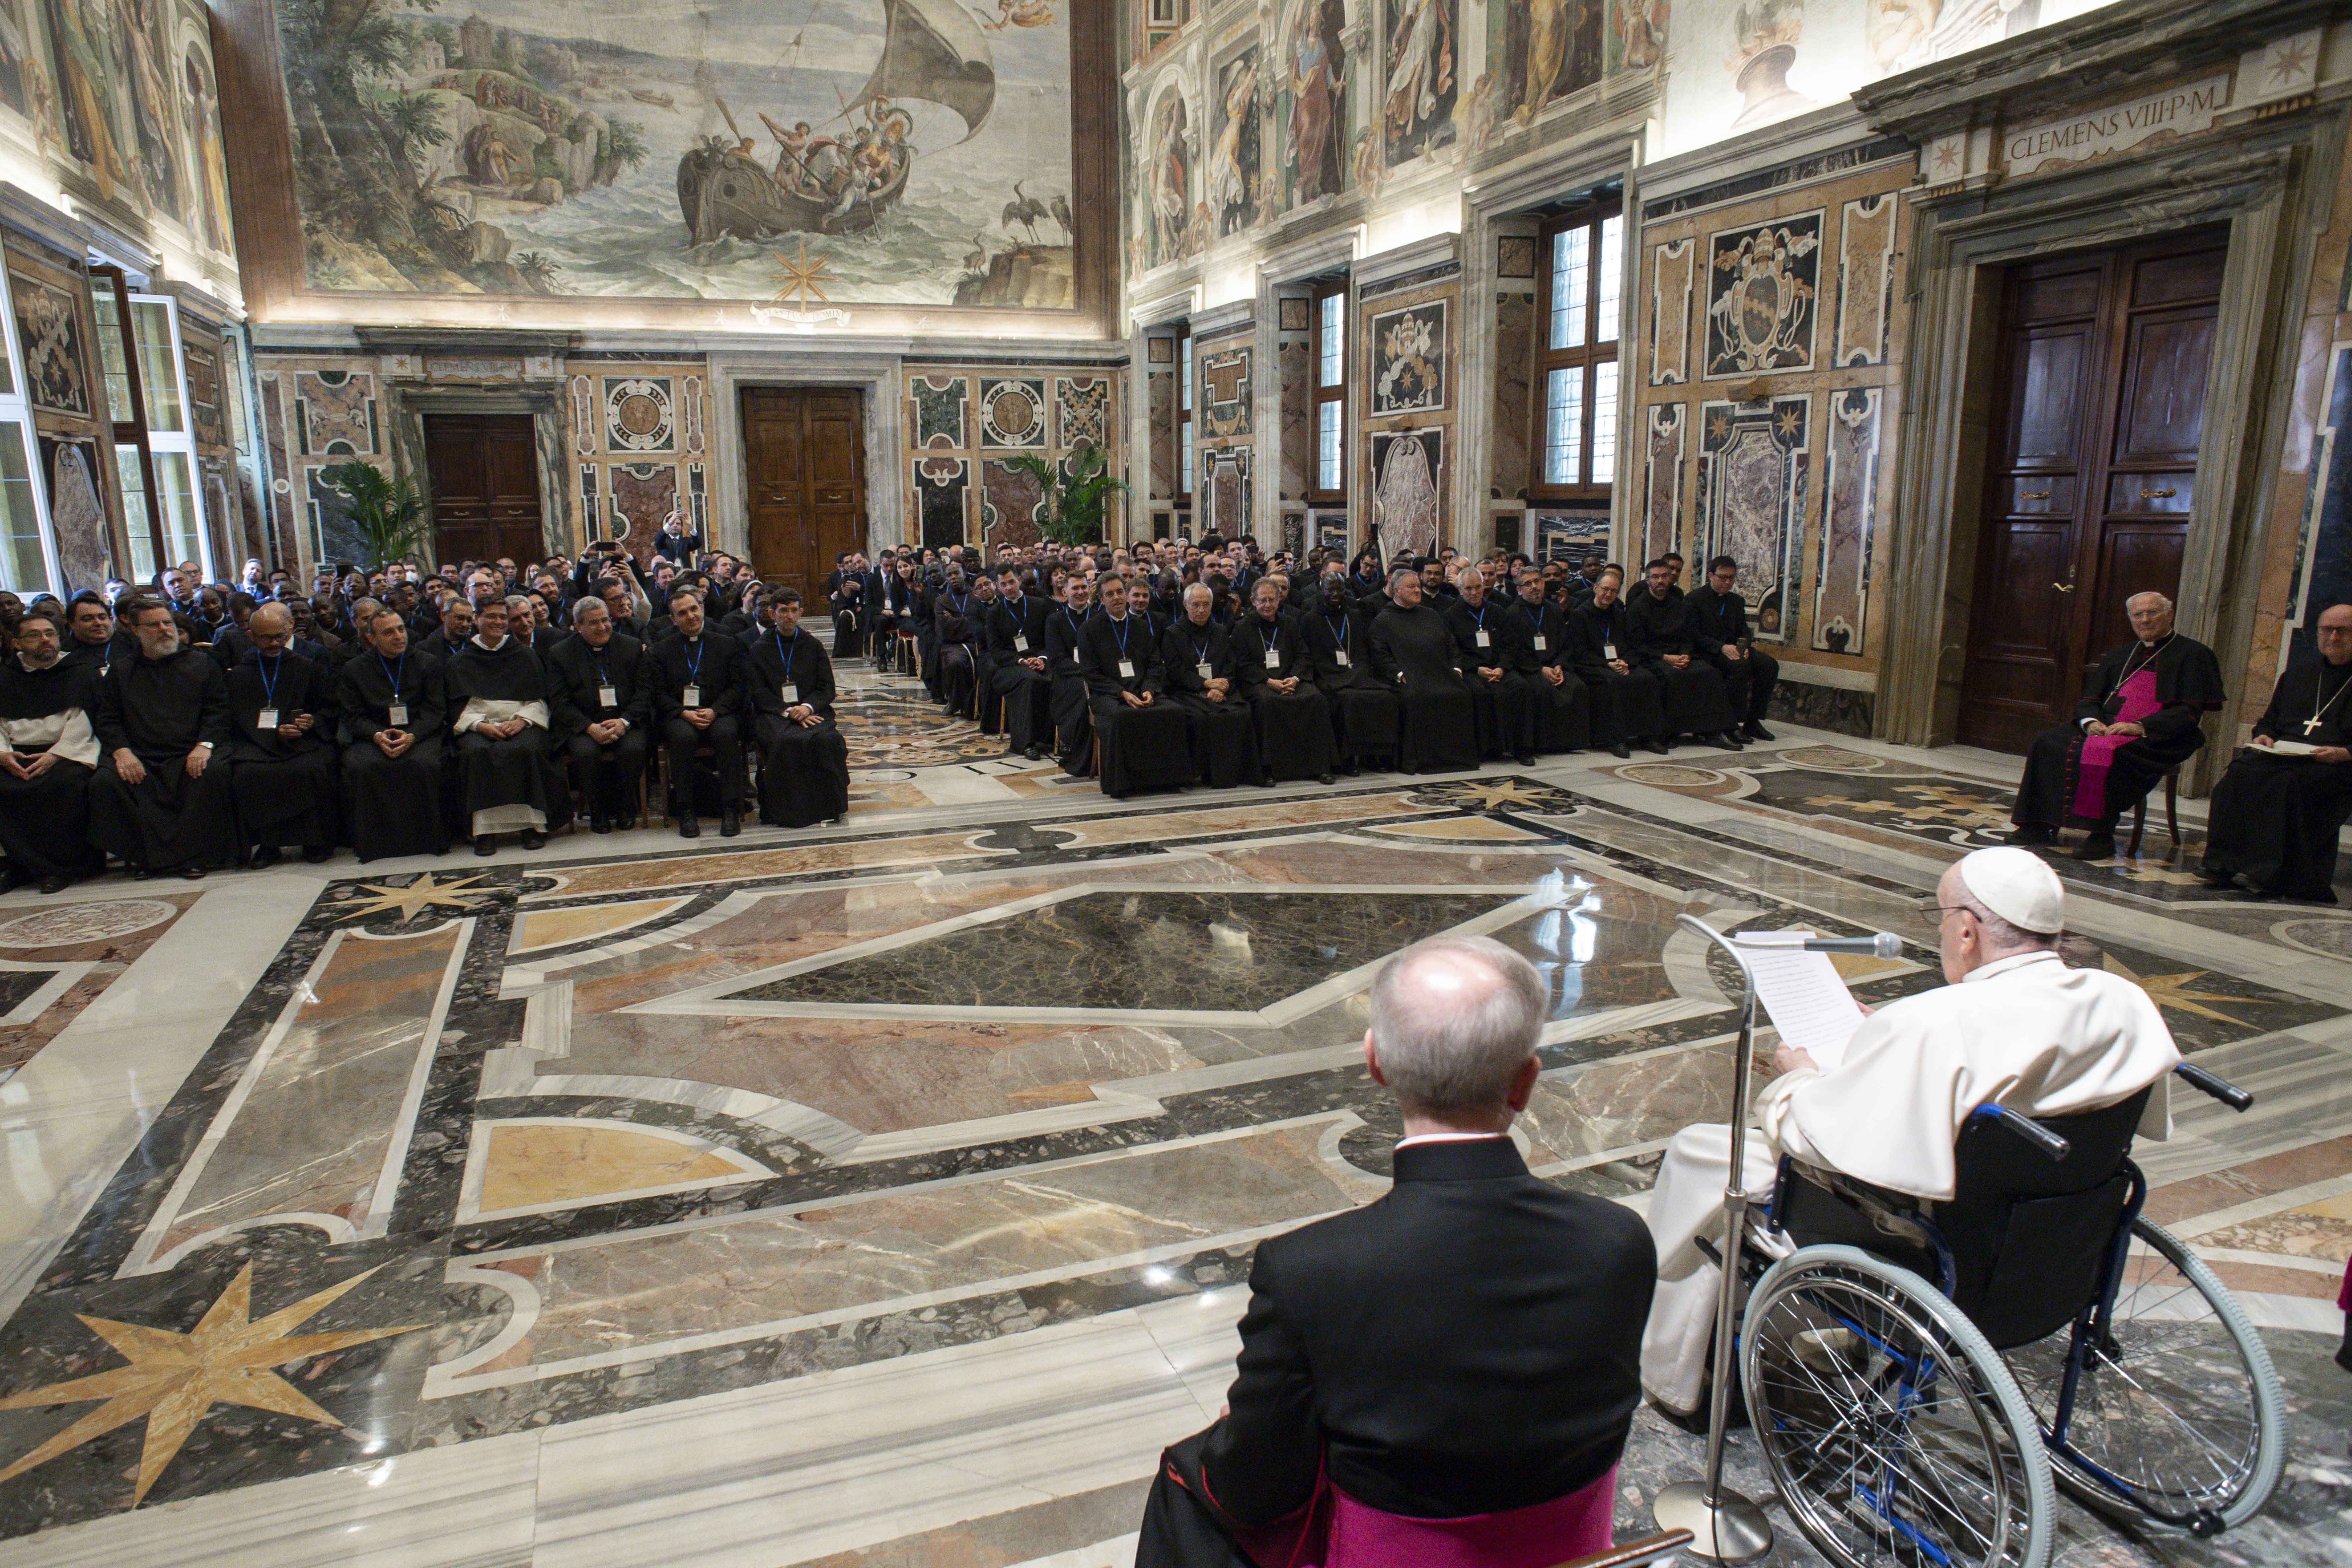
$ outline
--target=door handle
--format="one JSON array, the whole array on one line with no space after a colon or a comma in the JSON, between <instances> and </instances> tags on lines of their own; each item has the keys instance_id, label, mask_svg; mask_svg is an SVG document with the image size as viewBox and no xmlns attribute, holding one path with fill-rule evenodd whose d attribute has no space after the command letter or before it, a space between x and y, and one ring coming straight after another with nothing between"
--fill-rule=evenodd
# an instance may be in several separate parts
<instances>
[{"instance_id":1,"label":"door handle","mask_svg":"<svg viewBox=\"0 0 2352 1568\"><path fill-rule=\"evenodd\" d=\"M2169 488L2145 489L2141 490L2141 499L2169 499L2175 497L2176 489Z\"/></svg>"},{"instance_id":2,"label":"door handle","mask_svg":"<svg viewBox=\"0 0 2352 1568\"><path fill-rule=\"evenodd\" d=\"M2032 490L2022 492L2022 499L2030 500L2044 500L2050 499L2052 494L2051 490Z\"/></svg>"},{"instance_id":3,"label":"door handle","mask_svg":"<svg viewBox=\"0 0 2352 1568\"><path fill-rule=\"evenodd\" d=\"M2061 593L2070 594L2074 591L2074 585L2071 584L2064 584L2053 582L2053 588Z\"/></svg>"}]
</instances>

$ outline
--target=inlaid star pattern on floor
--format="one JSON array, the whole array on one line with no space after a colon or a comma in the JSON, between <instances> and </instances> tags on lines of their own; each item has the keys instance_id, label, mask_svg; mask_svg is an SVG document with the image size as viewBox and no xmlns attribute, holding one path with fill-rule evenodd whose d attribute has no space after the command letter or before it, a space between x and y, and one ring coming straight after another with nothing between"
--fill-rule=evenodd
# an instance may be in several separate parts
<instances>
[{"instance_id":1,"label":"inlaid star pattern on floor","mask_svg":"<svg viewBox=\"0 0 2352 1568\"><path fill-rule=\"evenodd\" d=\"M7 1480L118 1427L144 1417L148 1423L131 1504L138 1506L215 1403L243 1405L339 1427L344 1424L271 1370L289 1363L416 1331L422 1324L304 1335L289 1333L369 1278L373 1268L319 1291L255 1322L249 1316L253 1266L247 1264L189 1333L78 1314L80 1321L128 1359L130 1364L0 1399L0 1409L24 1409L97 1399L105 1402L0 1471L0 1481Z\"/></svg>"},{"instance_id":2,"label":"inlaid star pattern on floor","mask_svg":"<svg viewBox=\"0 0 2352 1568\"><path fill-rule=\"evenodd\" d=\"M2210 1002L2224 1002L2241 1005L2264 1005L2261 999L2189 989L2189 984L2204 977L2208 971L2195 971L2159 976L2144 976L2137 973L2109 952L2102 956L2106 970L2139 985L2160 1008L2168 1007L2243 1027L2244 1021L2201 1005Z\"/></svg>"},{"instance_id":3,"label":"inlaid star pattern on floor","mask_svg":"<svg viewBox=\"0 0 2352 1568\"><path fill-rule=\"evenodd\" d=\"M472 877L455 878L443 881L429 872L421 874L405 885L370 883L359 884L363 895L337 900L341 914L362 920L394 911L403 923L436 905L470 910L484 903L489 891Z\"/></svg>"},{"instance_id":4,"label":"inlaid star pattern on floor","mask_svg":"<svg viewBox=\"0 0 2352 1568\"><path fill-rule=\"evenodd\" d=\"M1490 781L1482 780L1442 786L1419 793L1427 801L1492 812L1512 807L1557 813L1572 808L1575 798L1565 792L1517 779L1506 778Z\"/></svg>"}]
</instances>

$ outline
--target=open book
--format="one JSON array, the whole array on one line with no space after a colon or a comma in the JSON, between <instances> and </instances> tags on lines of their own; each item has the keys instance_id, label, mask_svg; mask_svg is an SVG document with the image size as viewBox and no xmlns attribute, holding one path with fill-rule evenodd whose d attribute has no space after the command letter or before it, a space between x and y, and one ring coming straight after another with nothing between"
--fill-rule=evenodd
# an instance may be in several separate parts
<instances>
[{"instance_id":1,"label":"open book","mask_svg":"<svg viewBox=\"0 0 2352 1568\"><path fill-rule=\"evenodd\" d=\"M2315 754L2321 748L2305 742L2277 738L2268 749L2274 755L2305 757Z\"/></svg>"},{"instance_id":2,"label":"open book","mask_svg":"<svg viewBox=\"0 0 2352 1568\"><path fill-rule=\"evenodd\" d=\"M1849 1040L1865 1017L1826 953L1805 952L1800 944L1818 933L1809 931L1738 932L1729 939L1739 947L1754 977L1759 999L1786 1044L1804 1049L1823 1070L1842 1064Z\"/></svg>"}]
</instances>

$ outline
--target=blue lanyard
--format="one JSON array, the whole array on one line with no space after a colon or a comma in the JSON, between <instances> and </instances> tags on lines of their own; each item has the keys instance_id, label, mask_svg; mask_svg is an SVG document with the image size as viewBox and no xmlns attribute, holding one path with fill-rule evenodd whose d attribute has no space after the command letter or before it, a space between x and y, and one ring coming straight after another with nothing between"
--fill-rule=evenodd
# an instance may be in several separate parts
<instances>
[{"instance_id":1,"label":"blue lanyard","mask_svg":"<svg viewBox=\"0 0 2352 1568\"><path fill-rule=\"evenodd\" d=\"M599 685L610 686L611 682L604 660L603 652L592 650L592 657L594 661L599 679Z\"/></svg>"},{"instance_id":2,"label":"blue lanyard","mask_svg":"<svg viewBox=\"0 0 2352 1568\"><path fill-rule=\"evenodd\" d=\"M1474 623L1478 628L1483 630L1483 618L1488 607L1483 602L1474 615Z\"/></svg>"},{"instance_id":3,"label":"blue lanyard","mask_svg":"<svg viewBox=\"0 0 2352 1568\"><path fill-rule=\"evenodd\" d=\"M1539 634L1542 626L1542 611L1540 607L1531 606L1522 598L1519 603L1521 608L1527 613L1534 630Z\"/></svg>"},{"instance_id":4,"label":"blue lanyard","mask_svg":"<svg viewBox=\"0 0 2352 1568\"><path fill-rule=\"evenodd\" d=\"M257 657L257 669L261 675L265 689L265 707L275 708L274 689L276 680L282 670L284 656L281 652L277 660L277 670L263 669L260 659Z\"/></svg>"},{"instance_id":5,"label":"blue lanyard","mask_svg":"<svg viewBox=\"0 0 2352 1568\"><path fill-rule=\"evenodd\" d=\"M1127 655L1128 635L1130 630L1132 616L1119 618L1116 622L1119 650L1123 661Z\"/></svg>"},{"instance_id":6,"label":"blue lanyard","mask_svg":"<svg viewBox=\"0 0 2352 1568\"><path fill-rule=\"evenodd\" d=\"M397 674L393 665L383 659L382 654L377 654L380 665L383 669L391 687L390 700L395 702L399 700L401 681L404 674L405 652L404 650Z\"/></svg>"},{"instance_id":7,"label":"blue lanyard","mask_svg":"<svg viewBox=\"0 0 2352 1568\"><path fill-rule=\"evenodd\" d=\"M1208 662L1208 649L1213 638L1202 642L1195 650L1195 663ZM1188 647L1191 643L1191 633L1186 633Z\"/></svg>"},{"instance_id":8,"label":"blue lanyard","mask_svg":"<svg viewBox=\"0 0 2352 1568\"><path fill-rule=\"evenodd\" d=\"M688 684L698 684L698 669L707 646L704 639L698 637L692 640L694 644L692 658L688 665Z\"/></svg>"},{"instance_id":9,"label":"blue lanyard","mask_svg":"<svg viewBox=\"0 0 2352 1568\"><path fill-rule=\"evenodd\" d=\"M1343 611L1337 626L1333 626L1328 616L1324 616L1327 626L1332 630L1336 646L1343 650L1348 647L1347 616Z\"/></svg>"},{"instance_id":10,"label":"blue lanyard","mask_svg":"<svg viewBox=\"0 0 2352 1568\"><path fill-rule=\"evenodd\" d=\"M788 646L780 634L772 630L772 636L775 639L783 666L783 673L787 683L792 682L793 663L796 657L797 644L802 634L796 626L792 643Z\"/></svg>"}]
</instances>

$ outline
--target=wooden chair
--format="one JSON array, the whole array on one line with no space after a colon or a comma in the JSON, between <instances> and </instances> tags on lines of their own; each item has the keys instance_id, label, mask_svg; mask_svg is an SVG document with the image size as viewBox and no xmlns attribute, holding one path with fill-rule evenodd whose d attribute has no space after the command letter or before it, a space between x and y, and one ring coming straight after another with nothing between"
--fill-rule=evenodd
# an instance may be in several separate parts
<instances>
[{"instance_id":1,"label":"wooden chair","mask_svg":"<svg viewBox=\"0 0 2352 1568\"><path fill-rule=\"evenodd\" d=\"M2178 774L2179 770L2177 766L2164 773L2163 782L2166 823L2170 845L2177 850L2182 841L2178 817ZM2140 852L2147 817L2147 801L2144 795L2135 806L2133 826L2125 854L2126 858L2137 858Z\"/></svg>"}]
</instances>

